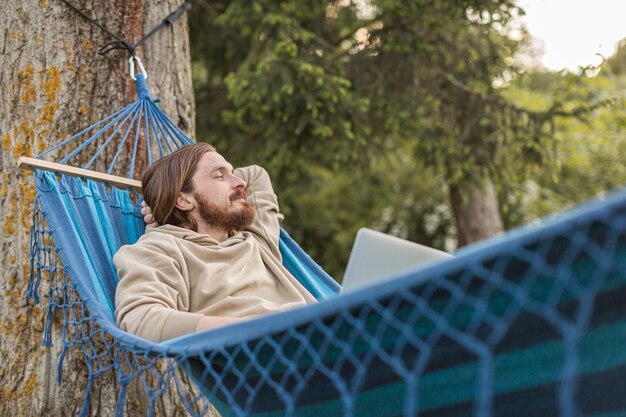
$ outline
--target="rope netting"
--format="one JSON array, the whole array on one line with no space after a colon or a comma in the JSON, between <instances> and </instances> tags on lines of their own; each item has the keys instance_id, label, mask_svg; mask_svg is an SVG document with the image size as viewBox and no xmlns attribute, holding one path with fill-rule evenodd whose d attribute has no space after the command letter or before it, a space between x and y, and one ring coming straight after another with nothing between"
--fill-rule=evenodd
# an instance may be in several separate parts
<instances>
[{"instance_id":1,"label":"rope netting","mask_svg":"<svg viewBox=\"0 0 626 417\"><path fill-rule=\"evenodd\" d=\"M51 230L46 220L47 213L43 207L41 194L36 200L31 231L31 276L27 288L27 295L39 304L39 287L42 280L47 284L47 310L43 346L52 347L52 324L59 320L61 325L60 340L54 341L62 344L57 371L57 383L62 384L64 360L70 352L83 358L88 373L81 415L89 415L89 399L94 379L106 373L113 373L119 384L118 403L116 415L123 415L127 388L132 383L137 384L145 393L147 415L154 415L155 403L172 385L184 394L185 403L195 415L206 415L211 406L197 391L186 376L181 375L174 357L152 352L138 346L121 343L118 338L105 330L112 320L110 306L101 304L103 298L95 296L96 291L108 298L115 287L116 279L105 281L98 279L91 282L81 282L80 277L89 276L95 279L94 267L85 263L74 262L72 267L65 266L61 258L62 248L55 243L54 235L63 232L58 229ZM143 220L135 209L129 210L128 202L139 197L132 191L123 191L98 183L97 192L89 192L86 198L102 203L109 210L111 222L117 222L117 227L109 229L116 232L112 242L94 239L94 234L85 234L85 243L95 252L88 257L94 264L99 263L98 255L102 255L104 246L134 241L143 230ZM95 225L99 221L89 216L94 212L80 207L73 212L81 215L77 223L87 227ZM74 193L70 198L77 199L79 206L85 195ZM50 173L38 172L39 178L53 178ZM67 177L68 181L82 184L83 180ZM106 324L101 327L96 317L104 320ZM75 272L76 281L71 278L72 268ZM122 205L119 200L120 194L125 196ZM96 315L91 314L89 302ZM77 184L71 184L75 193ZM100 264L96 269L107 268ZM114 273L106 278L114 278ZM95 298L88 302L90 296Z\"/></svg>"},{"instance_id":2,"label":"rope netting","mask_svg":"<svg viewBox=\"0 0 626 417\"><path fill-rule=\"evenodd\" d=\"M83 414L88 413L88 396L93 379L112 371L121 385L117 413L122 414L125 404L125 389L132 380L144 387L151 414L155 403L167 390L175 389L191 415L207 415L211 403L225 416L364 416L588 416L601 417L626 415L626 394L622 379L626 366L626 276L626 193L619 193L545 222L466 249L454 259L424 270L407 273L385 284L328 299L314 305L156 344L118 330L108 305L117 278L108 261L96 260L99 256L135 239L142 224L134 194L75 178L62 179L39 171L36 175L39 196L32 235L33 279L28 288L36 298L38 280L43 276L51 282L46 301L50 312L61 311L63 321L61 367L66 351L73 350L84 356L89 372ZM81 205L94 203L102 204L116 232L99 243L99 234L83 233L103 220ZM53 194L61 196L65 210L58 209ZM50 343L50 314L46 326L46 343ZM67 221L81 225L68 234ZM75 243L82 240L85 254Z\"/></svg>"}]
</instances>

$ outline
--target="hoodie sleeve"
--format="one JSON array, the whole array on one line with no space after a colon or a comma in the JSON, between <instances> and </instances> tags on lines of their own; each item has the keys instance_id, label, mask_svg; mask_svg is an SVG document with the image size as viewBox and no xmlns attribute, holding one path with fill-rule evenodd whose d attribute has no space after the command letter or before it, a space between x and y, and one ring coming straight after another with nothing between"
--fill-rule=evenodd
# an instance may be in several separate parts
<instances>
[{"instance_id":1,"label":"hoodie sleeve","mask_svg":"<svg viewBox=\"0 0 626 417\"><path fill-rule=\"evenodd\" d=\"M118 272L119 281L116 291L116 320L121 329L155 342L159 342L194 332L196 324L203 315L189 312L189 283L181 271L181 266L172 255L167 255L164 249L145 243L122 247L115 255L113 260ZM170 251L177 251L175 247Z\"/></svg>"},{"instance_id":2,"label":"hoodie sleeve","mask_svg":"<svg viewBox=\"0 0 626 417\"><path fill-rule=\"evenodd\" d=\"M252 232L268 245L271 252L279 259L281 259L278 243L279 242L280 224L283 220L283 216L279 211L278 199L273 189L270 178L266 170L259 166L254 165L236 169L235 174L244 180L247 184L248 202L254 206L256 211L255 219L252 225L248 226L245 230Z\"/></svg>"}]
</instances>

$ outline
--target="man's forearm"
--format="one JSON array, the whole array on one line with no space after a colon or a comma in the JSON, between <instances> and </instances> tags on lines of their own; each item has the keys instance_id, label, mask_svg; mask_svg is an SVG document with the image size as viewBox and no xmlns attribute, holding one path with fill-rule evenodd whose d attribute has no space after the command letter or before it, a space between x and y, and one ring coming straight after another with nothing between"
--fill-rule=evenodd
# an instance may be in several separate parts
<instances>
[{"instance_id":1,"label":"man's forearm","mask_svg":"<svg viewBox=\"0 0 626 417\"><path fill-rule=\"evenodd\" d=\"M228 325L237 323L243 321L248 320L248 318L237 318L214 316L202 316L198 321L195 328L195 332L211 329Z\"/></svg>"},{"instance_id":2,"label":"man's forearm","mask_svg":"<svg viewBox=\"0 0 626 417\"><path fill-rule=\"evenodd\" d=\"M269 176L265 169L257 165L251 165L246 167L240 167L234 170L235 175L243 180L247 183L246 190L250 193L261 191L266 191L273 194L272 184Z\"/></svg>"}]
</instances>

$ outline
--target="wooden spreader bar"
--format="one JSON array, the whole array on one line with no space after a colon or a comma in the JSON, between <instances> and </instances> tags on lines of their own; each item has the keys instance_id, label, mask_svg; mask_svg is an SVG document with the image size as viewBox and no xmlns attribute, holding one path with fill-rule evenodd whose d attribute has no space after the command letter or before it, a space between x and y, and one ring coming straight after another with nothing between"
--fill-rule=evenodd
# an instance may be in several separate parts
<instances>
[{"instance_id":1,"label":"wooden spreader bar","mask_svg":"<svg viewBox=\"0 0 626 417\"><path fill-rule=\"evenodd\" d=\"M142 192L142 185L140 181L118 176L107 174L85 169L73 167L65 165L28 157L20 157L18 161L18 167L22 169L27 169L33 167L48 171L86 178L110 184L120 188L131 188L140 193Z\"/></svg>"}]
</instances>

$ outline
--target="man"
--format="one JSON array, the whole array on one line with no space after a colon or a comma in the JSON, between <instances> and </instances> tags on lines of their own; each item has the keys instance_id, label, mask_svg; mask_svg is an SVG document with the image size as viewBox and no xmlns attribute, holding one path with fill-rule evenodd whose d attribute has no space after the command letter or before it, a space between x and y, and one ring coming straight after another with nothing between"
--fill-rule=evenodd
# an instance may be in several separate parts
<instances>
[{"instance_id":1,"label":"man","mask_svg":"<svg viewBox=\"0 0 626 417\"><path fill-rule=\"evenodd\" d=\"M116 319L121 328L144 338L158 342L193 332L222 326L261 315L315 302L314 298L282 265L278 246L280 213L267 171L257 166L235 169L209 144L195 144L184 147L154 163L143 175L143 194L158 227L149 227L136 244L122 247L113 258L120 279L116 292Z\"/></svg>"}]
</instances>

